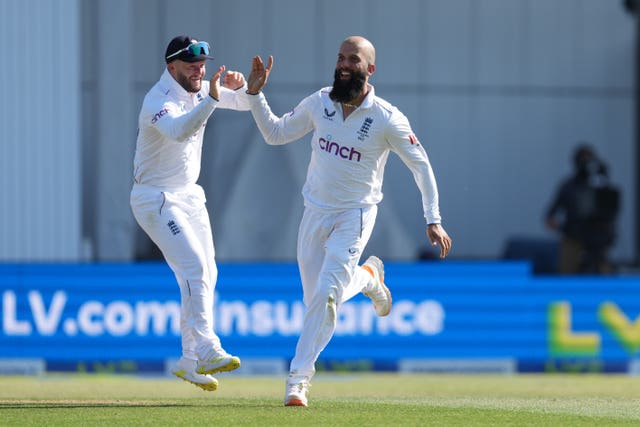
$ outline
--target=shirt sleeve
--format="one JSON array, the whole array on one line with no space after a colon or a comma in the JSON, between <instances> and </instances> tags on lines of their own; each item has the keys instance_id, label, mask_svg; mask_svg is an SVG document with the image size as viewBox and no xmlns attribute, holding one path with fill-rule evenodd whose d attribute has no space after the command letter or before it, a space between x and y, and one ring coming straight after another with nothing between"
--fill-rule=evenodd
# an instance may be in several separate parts
<instances>
[{"instance_id":1,"label":"shirt sleeve","mask_svg":"<svg viewBox=\"0 0 640 427\"><path fill-rule=\"evenodd\" d=\"M218 108L230 109L240 111L250 111L250 105L248 97L244 95L247 88L246 84L241 88L234 90L229 89L225 87L220 87L220 98L217 107Z\"/></svg>"},{"instance_id":2,"label":"shirt sleeve","mask_svg":"<svg viewBox=\"0 0 640 427\"><path fill-rule=\"evenodd\" d=\"M250 103L251 111L258 128L267 144L272 145L282 145L291 142L300 138L311 131L314 127L310 111L310 97L306 98L293 110L281 117L276 116L272 111L266 100L265 95L261 92L255 95L245 94Z\"/></svg>"},{"instance_id":3,"label":"shirt sleeve","mask_svg":"<svg viewBox=\"0 0 640 427\"><path fill-rule=\"evenodd\" d=\"M161 134L171 139L179 141L184 141L195 134L203 125L207 120L215 109L218 102L209 96L207 96L190 111L186 112L182 111L179 105L171 101L165 101L156 115L158 118L151 121Z\"/></svg>"},{"instance_id":4,"label":"shirt sleeve","mask_svg":"<svg viewBox=\"0 0 640 427\"><path fill-rule=\"evenodd\" d=\"M392 113L386 133L386 138L391 147L391 150L397 154L403 162L411 171L421 194L424 214L427 224L441 223L441 218L439 210L439 198L436 179L427 154L417 138L412 131L408 120L404 114L397 110Z\"/></svg>"}]
</instances>

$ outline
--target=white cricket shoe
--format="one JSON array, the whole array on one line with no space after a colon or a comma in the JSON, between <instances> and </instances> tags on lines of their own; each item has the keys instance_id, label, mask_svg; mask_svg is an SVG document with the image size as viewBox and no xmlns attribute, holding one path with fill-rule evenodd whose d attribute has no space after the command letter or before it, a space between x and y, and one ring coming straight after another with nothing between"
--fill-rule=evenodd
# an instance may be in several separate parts
<instances>
[{"instance_id":1,"label":"white cricket shoe","mask_svg":"<svg viewBox=\"0 0 640 427\"><path fill-rule=\"evenodd\" d=\"M176 364L172 371L172 374L183 380L192 384L206 391L215 391L218 386L218 381L210 375L203 375L196 372L197 361L182 357Z\"/></svg>"},{"instance_id":2,"label":"white cricket shoe","mask_svg":"<svg viewBox=\"0 0 640 427\"><path fill-rule=\"evenodd\" d=\"M225 372L234 370L240 367L240 359L227 353L223 350L214 348L206 355L204 359L200 360L197 367L196 372L205 375L221 372Z\"/></svg>"},{"instance_id":3,"label":"white cricket shoe","mask_svg":"<svg viewBox=\"0 0 640 427\"><path fill-rule=\"evenodd\" d=\"M373 276L373 279L367 287L363 290L363 294L370 298L373 304L375 312L379 316L386 316L390 313L392 305L392 299L391 294L388 288L384 283L384 266L381 260L375 256L370 256L362 266L366 270Z\"/></svg>"},{"instance_id":4,"label":"white cricket shoe","mask_svg":"<svg viewBox=\"0 0 640 427\"><path fill-rule=\"evenodd\" d=\"M284 406L299 406L308 407L308 391L310 384L307 377L299 377L295 378L291 377L287 379L284 401Z\"/></svg>"}]
</instances>

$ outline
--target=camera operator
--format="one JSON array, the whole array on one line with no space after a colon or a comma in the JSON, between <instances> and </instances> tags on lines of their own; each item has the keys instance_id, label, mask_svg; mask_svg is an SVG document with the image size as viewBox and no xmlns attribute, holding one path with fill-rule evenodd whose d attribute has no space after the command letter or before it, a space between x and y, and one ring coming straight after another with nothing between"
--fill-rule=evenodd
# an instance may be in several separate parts
<instances>
[{"instance_id":1,"label":"camera operator","mask_svg":"<svg viewBox=\"0 0 640 427\"><path fill-rule=\"evenodd\" d=\"M561 183L546 214L546 223L548 227L561 233L559 272L563 274L606 274L612 272L612 267L607 253L615 240L615 221L619 208L619 192L609 181L606 165L597 157L593 148L585 144L581 144L575 149L573 157L574 174Z\"/></svg>"}]
</instances>

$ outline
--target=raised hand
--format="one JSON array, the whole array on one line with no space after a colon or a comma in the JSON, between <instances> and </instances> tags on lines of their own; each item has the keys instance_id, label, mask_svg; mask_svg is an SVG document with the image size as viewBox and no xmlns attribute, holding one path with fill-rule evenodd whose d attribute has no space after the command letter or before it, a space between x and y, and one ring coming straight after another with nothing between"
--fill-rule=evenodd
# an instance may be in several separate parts
<instances>
[{"instance_id":1,"label":"raised hand","mask_svg":"<svg viewBox=\"0 0 640 427\"><path fill-rule=\"evenodd\" d=\"M241 88L244 85L245 81L244 75L242 73L235 71L227 71L222 79L222 86L232 90L236 90Z\"/></svg>"},{"instance_id":2,"label":"raised hand","mask_svg":"<svg viewBox=\"0 0 640 427\"><path fill-rule=\"evenodd\" d=\"M221 65L218 69L213 75L210 80L210 86L209 95L216 100L220 99L219 93L220 83L220 78L225 69L225 65Z\"/></svg>"},{"instance_id":3,"label":"raised hand","mask_svg":"<svg viewBox=\"0 0 640 427\"><path fill-rule=\"evenodd\" d=\"M266 83L270 74L273 63L273 56L269 56L268 62L266 68L260 56L256 55L252 61L252 67L247 84L248 88L247 93L255 95L260 92Z\"/></svg>"}]
</instances>

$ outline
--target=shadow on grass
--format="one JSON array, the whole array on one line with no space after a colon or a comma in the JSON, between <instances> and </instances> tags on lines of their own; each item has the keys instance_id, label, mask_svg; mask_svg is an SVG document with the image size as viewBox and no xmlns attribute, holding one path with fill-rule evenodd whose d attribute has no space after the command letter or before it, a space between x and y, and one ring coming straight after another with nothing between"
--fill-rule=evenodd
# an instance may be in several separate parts
<instances>
[{"instance_id":1,"label":"shadow on grass","mask_svg":"<svg viewBox=\"0 0 640 427\"><path fill-rule=\"evenodd\" d=\"M202 404L186 403L176 403L140 402L118 401L85 402L79 401L26 401L0 402L0 410L5 410L16 409L20 410L25 409L62 409L85 408L200 408L204 406L222 408L246 408L250 407L259 408L270 408L281 407L281 404L260 402L243 401L231 402L227 401L223 402L211 401Z\"/></svg>"}]
</instances>

